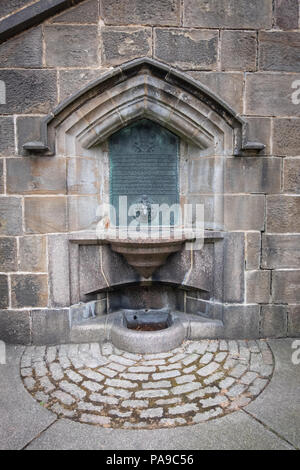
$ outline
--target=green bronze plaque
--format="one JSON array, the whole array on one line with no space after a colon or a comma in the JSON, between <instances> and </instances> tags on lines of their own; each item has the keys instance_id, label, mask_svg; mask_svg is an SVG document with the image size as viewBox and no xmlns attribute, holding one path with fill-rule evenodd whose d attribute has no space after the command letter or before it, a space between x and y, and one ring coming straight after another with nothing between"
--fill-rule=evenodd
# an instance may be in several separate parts
<instances>
[{"instance_id":1,"label":"green bronze plaque","mask_svg":"<svg viewBox=\"0 0 300 470\"><path fill-rule=\"evenodd\" d=\"M179 138L161 126L149 120L141 120L134 124L124 128L111 136L109 142L110 168L110 203L115 207L117 216L117 224L119 224L119 196L127 196L128 207L134 204L144 206L168 204L170 206L179 202L178 166ZM127 222L133 220L134 216L129 216ZM174 216L170 223L174 225ZM150 222L150 213L147 221Z\"/></svg>"}]
</instances>

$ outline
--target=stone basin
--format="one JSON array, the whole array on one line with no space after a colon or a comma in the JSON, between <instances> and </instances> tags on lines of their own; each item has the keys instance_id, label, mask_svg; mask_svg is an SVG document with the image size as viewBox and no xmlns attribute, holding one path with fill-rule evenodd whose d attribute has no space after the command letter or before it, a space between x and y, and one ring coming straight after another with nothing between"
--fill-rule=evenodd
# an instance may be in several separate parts
<instances>
[{"instance_id":1,"label":"stone basin","mask_svg":"<svg viewBox=\"0 0 300 470\"><path fill-rule=\"evenodd\" d=\"M156 270L165 263L169 255L177 252L181 250L184 244L189 239L185 238L176 239L172 238L170 239L160 238L130 239L131 238L123 240L119 239L108 240L112 250L123 255L127 261L142 277L147 278L151 277Z\"/></svg>"},{"instance_id":2,"label":"stone basin","mask_svg":"<svg viewBox=\"0 0 300 470\"><path fill-rule=\"evenodd\" d=\"M182 323L178 318L174 317L168 309L162 309L160 310L123 310L121 317L114 323L111 329L111 341L116 347L122 350L134 353L147 354L166 352L176 348L181 345L185 337L185 329ZM154 331L143 331L132 328L138 325L148 325L151 323L158 325L163 325L162 329Z\"/></svg>"}]
</instances>

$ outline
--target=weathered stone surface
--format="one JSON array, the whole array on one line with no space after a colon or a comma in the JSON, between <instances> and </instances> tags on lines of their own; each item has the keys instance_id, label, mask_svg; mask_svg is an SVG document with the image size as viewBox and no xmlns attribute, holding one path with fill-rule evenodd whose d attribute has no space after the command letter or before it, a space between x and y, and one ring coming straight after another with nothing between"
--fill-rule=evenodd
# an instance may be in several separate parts
<instances>
[{"instance_id":1,"label":"weathered stone surface","mask_svg":"<svg viewBox=\"0 0 300 470\"><path fill-rule=\"evenodd\" d=\"M19 242L19 267L22 272L47 272L47 267L46 238L42 236L30 236L20 237Z\"/></svg>"},{"instance_id":2,"label":"weathered stone surface","mask_svg":"<svg viewBox=\"0 0 300 470\"><path fill-rule=\"evenodd\" d=\"M26 5L33 2L30 0L11 0L8 2L1 2L0 9L0 18L4 17L16 11L23 7L28 6Z\"/></svg>"},{"instance_id":3,"label":"weathered stone surface","mask_svg":"<svg viewBox=\"0 0 300 470\"><path fill-rule=\"evenodd\" d=\"M17 240L14 238L8 238L4 237L0 239L0 272L9 272L17 270Z\"/></svg>"},{"instance_id":4,"label":"weathered stone surface","mask_svg":"<svg viewBox=\"0 0 300 470\"><path fill-rule=\"evenodd\" d=\"M25 225L27 233L46 233L65 232L67 229L67 202L65 197L57 196L59 197L25 197Z\"/></svg>"},{"instance_id":5,"label":"weathered stone surface","mask_svg":"<svg viewBox=\"0 0 300 470\"><path fill-rule=\"evenodd\" d=\"M208 27L213 28L231 28L250 29L271 28L272 24L272 2L268 0L255 0L250 2L246 0L234 0L230 2L227 0L197 0L185 0L184 5L184 26Z\"/></svg>"},{"instance_id":6,"label":"weathered stone surface","mask_svg":"<svg viewBox=\"0 0 300 470\"><path fill-rule=\"evenodd\" d=\"M199 30L171 29L165 29L157 28L154 35L155 37L154 54L157 59L176 65L182 68L191 69L200 69L213 70L217 68L218 44L218 35L215 31Z\"/></svg>"},{"instance_id":7,"label":"weathered stone surface","mask_svg":"<svg viewBox=\"0 0 300 470\"><path fill-rule=\"evenodd\" d=\"M9 296L8 277L5 275L0 274L0 308L8 308L9 302Z\"/></svg>"},{"instance_id":8,"label":"weathered stone surface","mask_svg":"<svg viewBox=\"0 0 300 470\"><path fill-rule=\"evenodd\" d=\"M15 153L15 146L14 129L14 125L13 118L9 117L1 117L0 120L0 156L7 156L14 155Z\"/></svg>"},{"instance_id":9,"label":"weathered stone surface","mask_svg":"<svg viewBox=\"0 0 300 470\"><path fill-rule=\"evenodd\" d=\"M30 319L30 312L24 310L20 311L6 310L0 310L0 339L8 343L19 344L25 345L30 344L31 340Z\"/></svg>"},{"instance_id":10,"label":"weathered stone surface","mask_svg":"<svg viewBox=\"0 0 300 470\"><path fill-rule=\"evenodd\" d=\"M288 320L288 336L293 337L300 337L300 305L289 305Z\"/></svg>"},{"instance_id":11,"label":"weathered stone surface","mask_svg":"<svg viewBox=\"0 0 300 470\"><path fill-rule=\"evenodd\" d=\"M46 63L48 66L59 67L68 67L97 66L99 63L98 38L98 30L97 26L87 25L74 26L68 25L53 25L45 27L46 57Z\"/></svg>"},{"instance_id":12,"label":"weathered stone surface","mask_svg":"<svg viewBox=\"0 0 300 470\"><path fill-rule=\"evenodd\" d=\"M276 303L293 303L300 302L300 270L279 270L273 272L272 277L272 289L273 301Z\"/></svg>"},{"instance_id":13,"label":"weathered stone surface","mask_svg":"<svg viewBox=\"0 0 300 470\"><path fill-rule=\"evenodd\" d=\"M152 0L146 2L143 0L103 0L101 14L103 17L106 24L138 24L161 25L180 25L180 0L163 0L159 2Z\"/></svg>"},{"instance_id":14,"label":"weathered stone surface","mask_svg":"<svg viewBox=\"0 0 300 470\"><path fill-rule=\"evenodd\" d=\"M0 197L0 235L18 235L22 234L22 202L20 198L14 197Z\"/></svg>"},{"instance_id":15,"label":"weathered stone surface","mask_svg":"<svg viewBox=\"0 0 300 470\"><path fill-rule=\"evenodd\" d=\"M4 173L3 168L4 170L3 160L0 160L0 193L4 193Z\"/></svg>"},{"instance_id":16,"label":"weathered stone surface","mask_svg":"<svg viewBox=\"0 0 300 470\"><path fill-rule=\"evenodd\" d=\"M223 70L256 71L256 51L257 47L256 42L256 33L247 31L223 31L221 34L221 69Z\"/></svg>"},{"instance_id":17,"label":"weathered stone surface","mask_svg":"<svg viewBox=\"0 0 300 470\"><path fill-rule=\"evenodd\" d=\"M107 66L115 65L141 56L147 56L151 55L152 39L151 28L120 27L105 27L101 29L102 47L102 63Z\"/></svg>"},{"instance_id":18,"label":"weathered stone surface","mask_svg":"<svg viewBox=\"0 0 300 470\"><path fill-rule=\"evenodd\" d=\"M24 33L13 38L0 45L0 68L21 67L42 67L42 27L38 27L29 30Z\"/></svg>"},{"instance_id":19,"label":"weathered stone surface","mask_svg":"<svg viewBox=\"0 0 300 470\"><path fill-rule=\"evenodd\" d=\"M264 234L262 240L262 266L269 269L284 268L300 268L300 235L293 234L279 235Z\"/></svg>"},{"instance_id":20,"label":"weathered stone surface","mask_svg":"<svg viewBox=\"0 0 300 470\"><path fill-rule=\"evenodd\" d=\"M37 275L33 274L19 274L11 276L11 285L12 307L15 308L38 307L46 307L48 299L48 284L47 275L42 274Z\"/></svg>"},{"instance_id":21,"label":"weathered stone surface","mask_svg":"<svg viewBox=\"0 0 300 470\"><path fill-rule=\"evenodd\" d=\"M264 217L265 197L262 195L224 195L224 220L225 230L233 231L234 230L254 230L259 231L264 229Z\"/></svg>"},{"instance_id":22,"label":"weathered stone surface","mask_svg":"<svg viewBox=\"0 0 300 470\"><path fill-rule=\"evenodd\" d=\"M189 165L188 171L189 185L189 192L193 194L197 194L202 193L206 194L213 193L221 193L224 191L223 186L223 170L224 160L221 158L207 158L203 157L203 158L195 160L190 160Z\"/></svg>"},{"instance_id":23,"label":"weathered stone surface","mask_svg":"<svg viewBox=\"0 0 300 470\"><path fill-rule=\"evenodd\" d=\"M260 309L260 305L237 305L231 306L229 305L224 308L224 315L223 320L225 328L225 336L228 338L237 338L244 339L259 338Z\"/></svg>"},{"instance_id":24,"label":"weathered stone surface","mask_svg":"<svg viewBox=\"0 0 300 470\"><path fill-rule=\"evenodd\" d=\"M57 95L56 85L57 79L57 75L56 71L48 70L25 70L20 69L16 70L0 70L0 80L4 81L6 85L6 104L0 104L0 114L10 114L17 113L26 114L43 113L47 114L53 108L56 103Z\"/></svg>"},{"instance_id":25,"label":"weathered stone surface","mask_svg":"<svg viewBox=\"0 0 300 470\"><path fill-rule=\"evenodd\" d=\"M69 268L69 244L67 236L61 235L53 235L48 237L48 247L49 269L49 303L51 307L62 307L70 305Z\"/></svg>"},{"instance_id":26,"label":"weathered stone surface","mask_svg":"<svg viewBox=\"0 0 300 470\"><path fill-rule=\"evenodd\" d=\"M38 158L26 158L19 159L15 158L7 159L7 192L13 194L66 194L66 160L63 158L54 158L50 157Z\"/></svg>"},{"instance_id":27,"label":"weathered stone surface","mask_svg":"<svg viewBox=\"0 0 300 470\"><path fill-rule=\"evenodd\" d=\"M72 8L68 9L64 12L57 15L50 20L50 23L54 23L75 24L79 23L84 24L98 24L99 18L99 9L97 0L89 0Z\"/></svg>"},{"instance_id":28,"label":"weathered stone surface","mask_svg":"<svg viewBox=\"0 0 300 470\"><path fill-rule=\"evenodd\" d=\"M270 300L270 289L271 275L270 271L261 271L258 270L254 271L250 271L246 272L246 303L268 303Z\"/></svg>"},{"instance_id":29,"label":"weathered stone surface","mask_svg":"<svg viewBox=\"0 0 300 470\"><path fill-rule=\"evenodd\" d=\"M70 70L63 70L59 71L59 88L61 101L65 99L87 85L88 83L101 77L102 73L107 72L107 69L100 70L86 69L74 69Z\"/></svg>"},{"instance_id":30,"label":"weathered stone surface","mask_svg":"<svg viewBox=\"0 0 300 470\"><path fill-rule=\"evenodd\" d=\"M300 40L300 32L259 32L259 68L262 70L280 71L293 72L300 72L299 54Z\"/></svg>"},{"instance_id":31,"label":"weathered stone surface","mask_svg":"<svg viewBox=\"0 0 300 470\"><path fill-rule=\"evenodd\" d=\"M261 116L300 116L300 111L299 106L295 106L292 99L292 94L296 91L292 86L295 80L300 80L300 75L298 74L291 75L287 73L256 73L246 75L245 99L246 113L250 115ZM276 93L276 100L274 97L274 93Z\"/></svg>"},{"instance_id":32,"label":"weathered stone surface","mask_svg":"<svg viewBox=\"0 0 300 470\"><path fill-rule=\"evenodd\" d=\"M267 232L274 233L282 233L287 232L291 233L296 232L300 232L300 196L278 195L271 196L267 196L267 207L266 216Z\"/></svg>"},{"instance_id":33,"label":"weathered stone surface","mask_svg":"<svg viewBox=\"0 0 300 470\"><path fill-rule=\"evenodd\" d=\"M100 194L100 175L99 160L94 158L89 158L81 157L79 158L69 158L67 164L67 182L68 194Z\"/></svg>"},{"instance_id":34,"label":"weathered stone surface","mask_svg":"<svg viewBox=\"0 0 300 470\"><path fill-rule=\"evenodd\" d=\"M244 158L226 158L225 183L225 193L243 193L275 193L280 192L281 184L281 166L282 162L280 158L242 157Z\"/></svg>"},{"instance_id":35,"label":"weathered stone surface","mask_svg":"<svg viewBox=\"0 0 300 470\"><path fill-rule=\"evenodd\" d=\"M285 158L283 164L283 188L284 192L293 193L300 193L300 159L294 158Z\"/></svg>"},{"instance_id":36,"label":"weathered stone surface","mask_svg":"<svg viewBox=\"0 0 300 470\"><path fill-rule=\"evenodd\" d=\"M251 270L260 268L261 248L261 236L260 232L248 232L245 236L245 253L246 269Z\"/></svg>"},{"instance_id":37,"label":"weathered stone surface","mask_svg":"<svg viewBox=\"0 0 300 470\"><path fill-rule=\"evenodd\" d=\"M248 137L249 141L256 142L260 142L265 145L265 149L261 151L261 155L271 155L271 126L272 122L271 118L255 117L247 117L247 121L249 124L248 133Z\"/></svg>"},{"instance_id":38,"label":"weathered stone surface","mask_svg":"<svg viewBox=\"0 0 300 470\"><path fill-rule=\"evenodd\" d=\"M275 0L275 25L280 29L286 30L293 29L298 29L299 25L298 21L299 21L299 0Z\"/></svg>"},{"instance_id":39,"label":"weathered stone surface","mask_svg":"<svg viewBox=\"0 0 300 470\"><path fill-rule=\"evenodd\" d=\"M96 228L97 222L100 219L97 215L97 210L99 203L98 197L94 196L72 196L68 198L68 222L70 231L77 231L85 229L91 230Z\"/></svg>"},{"instance_id":40,"label":"weathered stone surface","mask_svg":"<svg viewBox=\"0 0 300 470\"><path fill-rule=\"evenodd\" d=\"M204 85L221 98L231 106L235 111L243 113L243 82L244 78L242 73L235 72L231 73L219 72L207 72L189 71L188 73L194 77L197 80Z\"/></svg>"},{"instance_id":41,"label":"weathered stone surface","mask_svg":"<svg viewBox=\"0 0 300 470\"><path fill-rule=\"evenodd\" d=\"M60 344L65 343L69 341L69 326L68 309L62 309L60 310L34 310L31 312L32 320L32 338L33 344L39 345L56 344Z\"/></svg>"},{"instance_id":42,"label":"weathered stone surface","mask_svg":"<svg viewBox=\"0 0 300 470\"><path fill-rule=\"evenodd\" d=\"M231 233L226 235L224 242L224 250L223 267L224 271L223 276L223 298L224 302L242 302L244 298L244 233Z\"/></svg>"},{"instance_id":43,"label":"weathered stone surface","mask_svg":"<svg viewBox=\"0 0 300 470\"><path fill-rule=\"evenodd\" d=\"M28 142L39 141L41 140L41 123L42 117L30 116L21 116L16 119L17 134L18 154L21 155L31 155L28 151L23 149L23 145Z\"/></svg>"},{"instance_id":44,"label":"weathered stone surface","mask_svg":"<svg viewBox=\"0 0 300 470\"><path fill-rule=\"evenodd\" d=\"M300 119L275 119L273 126L273 155L294 156L300 156L299 144L300 124ZM294 106L296 113L297 106Z\"/></svg>"},{"instance_id":45,"label":"weathered stone surface","mask_svg":"<svg viewBox=\"0 0 300 470\"><path fill-rule=\"evenodd\" d=\"M271 338L272 337L283 337L287 336L287 329L288 307L284 305L263 305L261 312L261 337Z\"/></svg>"}]
</instances>

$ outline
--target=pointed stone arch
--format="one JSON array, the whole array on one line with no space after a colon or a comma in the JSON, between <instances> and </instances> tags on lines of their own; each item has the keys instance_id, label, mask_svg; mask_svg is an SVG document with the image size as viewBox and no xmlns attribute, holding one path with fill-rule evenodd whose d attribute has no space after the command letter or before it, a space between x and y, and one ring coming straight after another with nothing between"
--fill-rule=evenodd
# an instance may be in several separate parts
<instances>
[{"instance_id":1,"label":"pointed stone arch","mask_svg":"<svg viewBox=\"0 0 300 470\"><path fill-rule=\"evenodd\" d=\"M216 155L223 154L239 155L244 151L258 152L264 148L264 144L247 142L247 123L225 103L205 87L189 76L153 59L141 58L122 65L105 74L65 101L43 120L41 126L41 141L24 143L25 150L46 155L55 155L56 151L57 136L63 132L66 137L64 145L75 145L77 149L90 149L102 143L113 133L137 120L146 118L156 122L202 149Z\"/></svg>"}]
</instances>

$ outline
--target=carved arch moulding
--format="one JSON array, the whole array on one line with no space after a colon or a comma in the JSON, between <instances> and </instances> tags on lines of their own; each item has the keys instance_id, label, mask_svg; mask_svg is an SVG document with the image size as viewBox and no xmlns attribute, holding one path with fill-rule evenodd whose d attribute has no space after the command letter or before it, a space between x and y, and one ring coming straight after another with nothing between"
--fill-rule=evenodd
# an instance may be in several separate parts
<instances>
[{"instance_id":1,"label":"carved arch moulding","mask_svg":"<svg viewBox=\"0 0 300 470\"><path fill-rule=\"evenodd\" d=\"M103 75L63 102L45 118L41 121L41 138L37 141L24 143L23 147L25 151L47 156L54 155L58 152L57 146L58 134L65 134L65 145L76 145L76 153L84 149L90 149L102 143L113 133L137 120L146 118L154 121L197 146L206 153L236 155L247 153L257 153L266 147L260 142L248 142L248 124L224 102L208 89L186 74L153 59L141 58L124 64Z\"/></svg>"}]
</instances>

